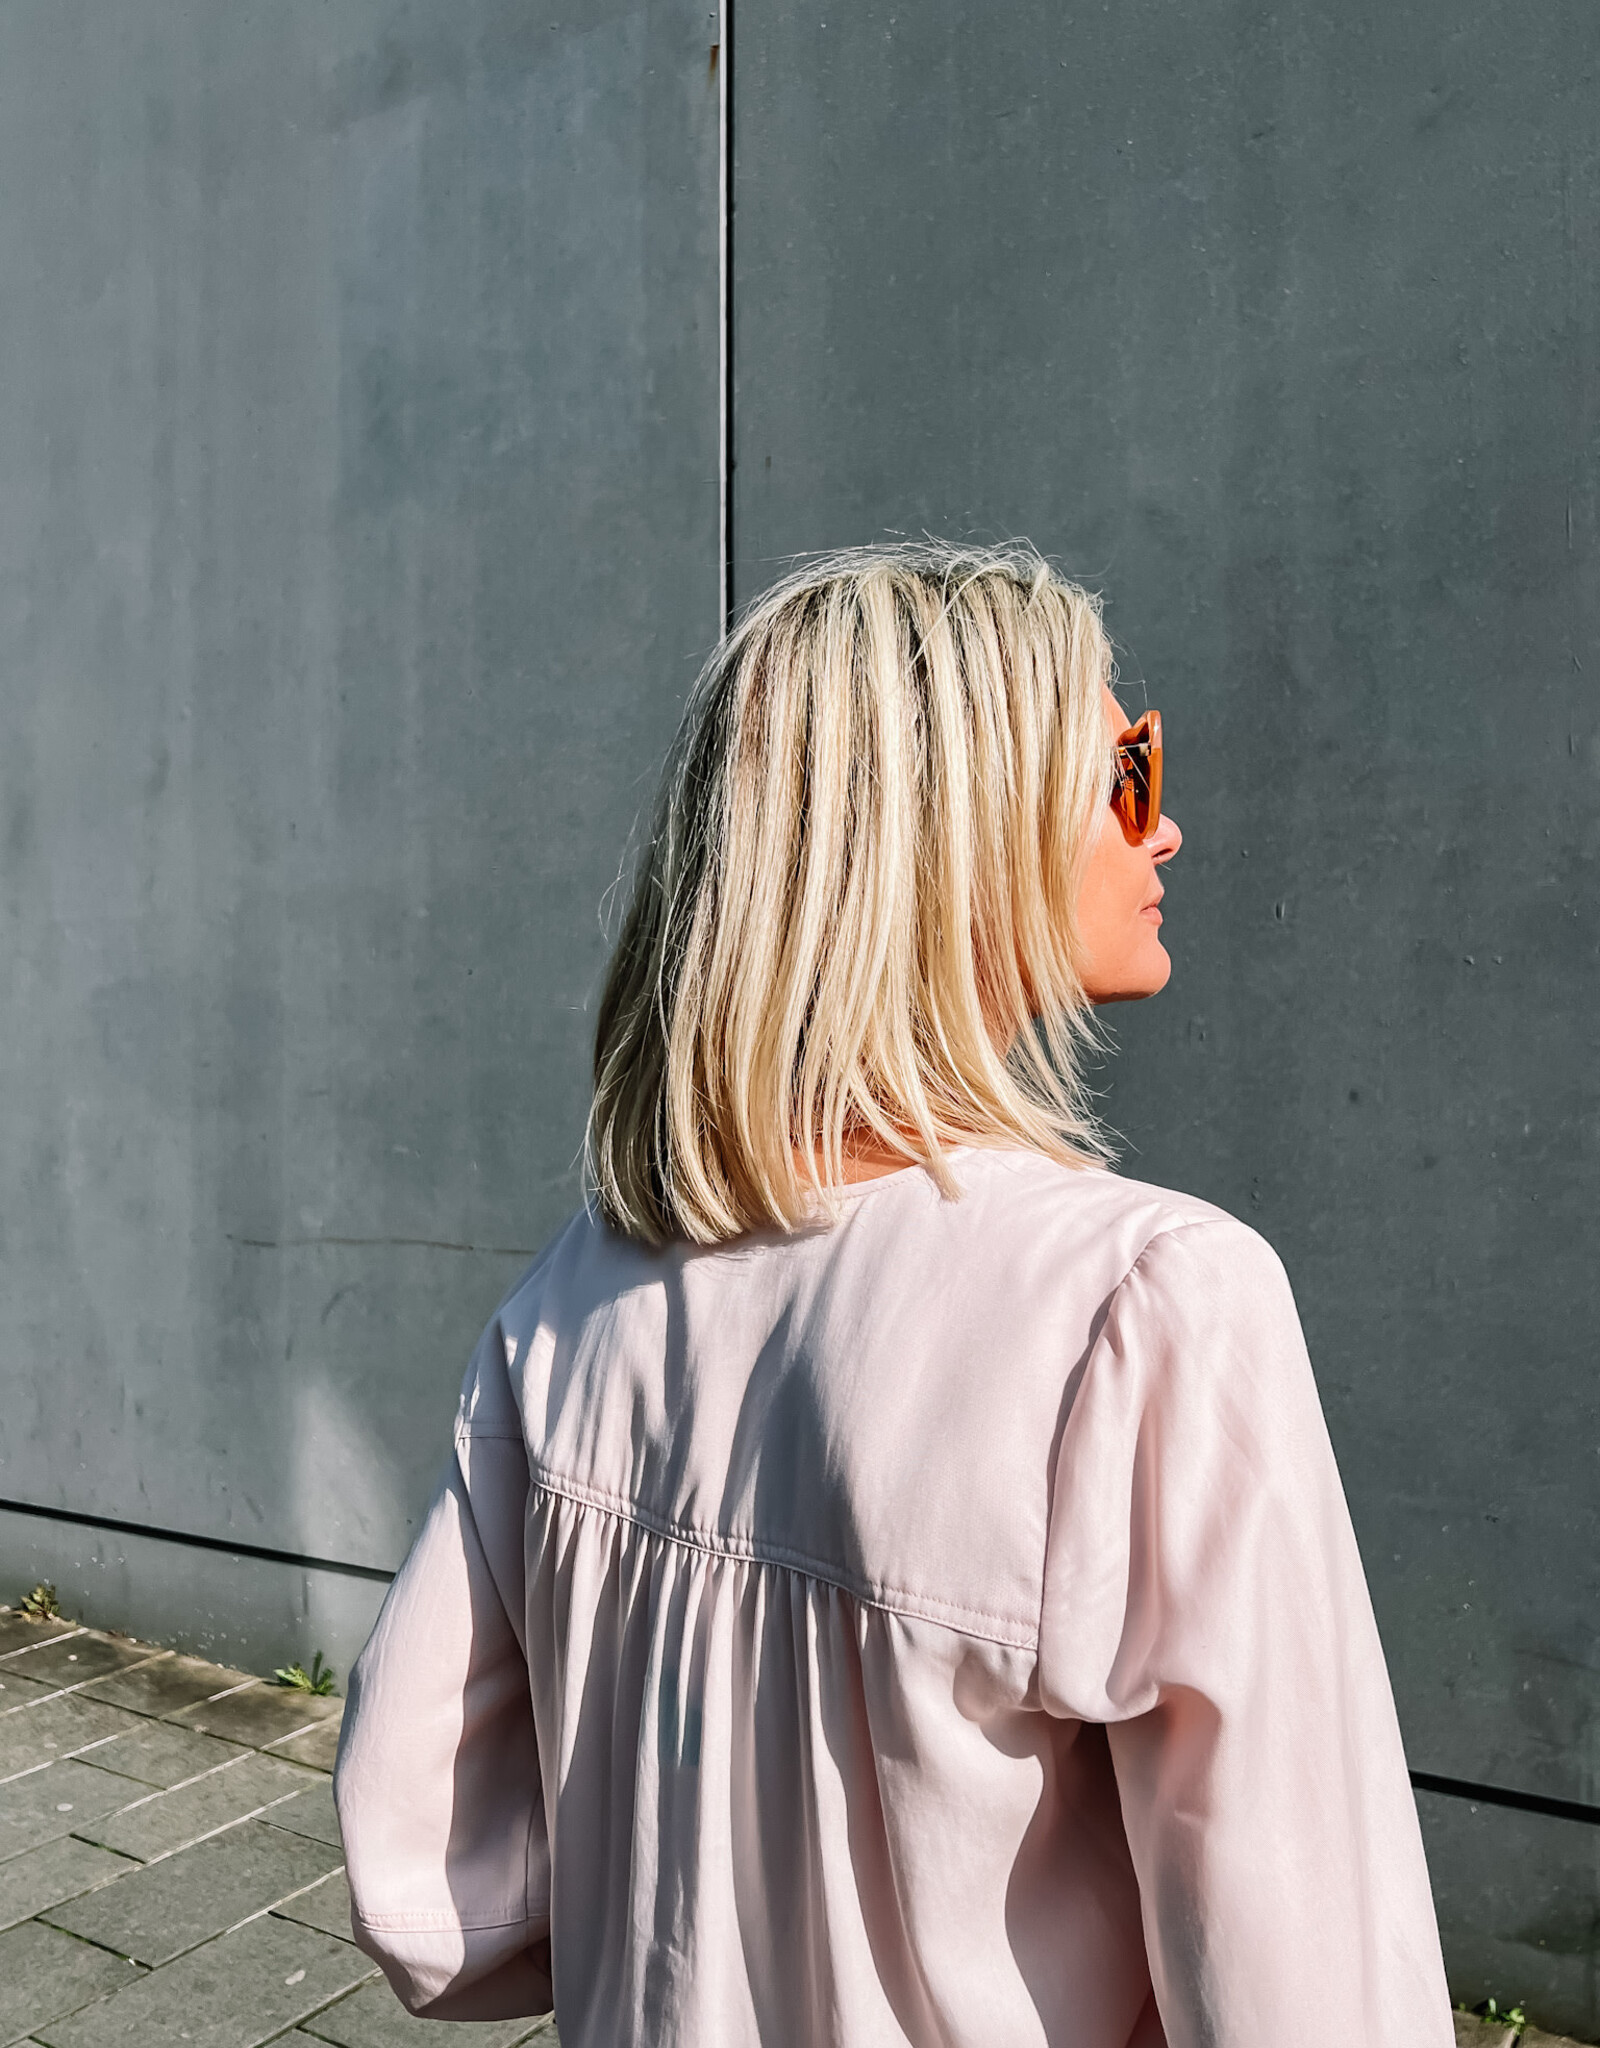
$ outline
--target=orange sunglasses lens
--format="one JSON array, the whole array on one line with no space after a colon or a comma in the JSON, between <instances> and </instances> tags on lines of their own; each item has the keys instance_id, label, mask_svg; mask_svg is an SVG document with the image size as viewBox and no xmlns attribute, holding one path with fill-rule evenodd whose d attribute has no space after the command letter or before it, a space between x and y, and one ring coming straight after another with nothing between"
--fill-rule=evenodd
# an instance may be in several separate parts
<instances>
[{"instance_id":1,"label":"orange sunglasses lens","mask_svg":"<svg viewBox=\"0 0 1600 2048\"><path fill-rule=\"evenodd\" d=\"M1143 843L1157 827L1161 814L1162 762L1161 715L1156 711L1147 712L1115 742L1113 802L1126 837L1133 844Z\"/></svg>"}]
</instances>

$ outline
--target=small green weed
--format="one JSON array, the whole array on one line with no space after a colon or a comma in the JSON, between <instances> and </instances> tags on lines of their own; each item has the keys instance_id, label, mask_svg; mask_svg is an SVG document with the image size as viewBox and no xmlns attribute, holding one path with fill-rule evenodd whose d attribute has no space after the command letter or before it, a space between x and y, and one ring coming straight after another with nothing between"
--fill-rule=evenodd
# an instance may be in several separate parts
<instances>
[{"instance_id":1,"label":"small green weed","mask_svg":"<svg viewBox=\"0 0 1600 2048\"><path fill-rule=\"evenodd\" d=\"M1477 2015L1495 2024L1521 2029L1527 2025L1526 2015L1520 2004L1505 2008L1500 2007L1494 1998L1490 1997L1475 2009Z\"/></svg>"},{"instance_id":2,"label":"small green weed","mask_svg":"<svg viewBox=\"0 0 1600 2048\"><path fill-rule=\"evenodd\" d=\"M319 1650L314 1656L309 1673L299 1662L278 1668L273 1675L273 1682L279 1686L319 1696L329 1696L335 1692L336 1674L333 1668L325 1663L322 1654Z\"/></svg>"},{"instance_id":3,"label":"small green weed","mask_svg":"<svg viewBox=\"0 0 1600 2048\"><path fill-rule=\"evenodd\" d=\"M61 1614L55 1585L40 1582L19 1601L20 1611L33 1620L45 1620L59 1618Z\"/></svg>"}]
</instances>

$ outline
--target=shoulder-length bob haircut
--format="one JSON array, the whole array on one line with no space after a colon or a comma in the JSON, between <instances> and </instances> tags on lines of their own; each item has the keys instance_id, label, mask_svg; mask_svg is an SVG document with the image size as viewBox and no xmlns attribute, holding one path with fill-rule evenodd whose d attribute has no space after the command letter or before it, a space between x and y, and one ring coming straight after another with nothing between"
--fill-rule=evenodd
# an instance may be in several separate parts
<instances>
[{"instance_id":1,"label":"shoulder-length bob haircut","mask_svg":"<svg viewBox=\"0 0 1600 2048\"><path fill-rule=\"evenodd\" d=\"M618 1231L646 1242L720 1243L761 1227L789 1231L840 1214L826 1190L842 1180L846 1133L924 1164L946 1198L960 1196L943 1146L1025 1147L1075 1167L1110 1157L1089 1109L1078 1057L1092 1037L1075 913L1084 861L1111 792L1112 758L1101 690L1114 674L1097 598L1060 577L1027 545L980 551L933 544L855 549L808 563L757 600L712 655L686 702L599 1005L585 1165L604 1217Z\"/></svg>"}]
</instances>

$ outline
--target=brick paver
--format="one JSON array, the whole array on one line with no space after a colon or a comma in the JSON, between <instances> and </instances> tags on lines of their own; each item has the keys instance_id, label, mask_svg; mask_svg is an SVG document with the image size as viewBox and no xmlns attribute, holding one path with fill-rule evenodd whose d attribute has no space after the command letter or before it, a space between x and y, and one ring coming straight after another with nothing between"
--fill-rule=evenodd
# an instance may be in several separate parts
<instances>
[{"instance_id":1,"label":"brick paver","mask_svg":"<svg viewBox=\"0 0 1600 2048\"><path fill-rule=\"evenodd\" d=\"M340 1851L317 1841L267 1828L253 1819L77 1898L43 1911L40 1916L52 1925L152 1967L163 1964L256 1915L340 1867Z\"/></svg>"},{"instance_id":2,"label":"brick paver","mask_svg":"<svg viewBox=\"0 0 1600 2048\"><path fill-rule=\"evenodd\" d=\"M224 1827L252 1816L303 1789L312 1779L306 1768L246 1750L240 1757L166 1792L140 1792L132 1802L77 1832L104 1846L149 1862L209 1837Z\"/></svg>"},{"instance_id":3,"label":"brick paver","mask_svg":"<svg viewBox=\"0 0 1600 2048\"><path fill-rule=\"evenodd\" d=\"M84 1632L19 1650L6 1660L10 1669L25 1677L59 1687L78 1686L162 1656L160 1651L151 1646L129 1640Z\"/></svg>"},{"instance_id":4,"label":"brick paver","mask_svg":"<svg viewBox=\"0 0 1600 2048\"><path fill-rule=\"evenodd\" d=\"M130 1860L66 1835L0 1862L0 1931L17 1924L140 1866Z\"/></svg>"},{"instance_id":5,"label":"brick paver","mask_svg":"<svg viewBox=\"0 0 1600 2048\"><path fill-rule=\"evenodd\" d=\"M94 1767L157 1788L170 1789L249 1753L245 1748L164 1723L142 1721L134 1728L97 1747L91 1754Z\"/></svg>"},{"instance_id":6,"label":"brick paver","mask_svg":"<svg viewBox=\"0 0 1600 2048\"><path fill-rule=\"evenodd\" d=\"M1491 2021L1466 2012L1457 2011L1454 2015L1456 2048L1513 2048L1513 2043L1518 2048L1583 2048L1581 2044L1568 2037L1557 2037L1534 2026L1527 2026L1520 2030L1499 2021Z\"/></svg>"},{"instance_id":7,"label":"brick paver","mask_svg":"<svg viewBox=\"0 0 1600 2048\"><path fill-rule=\"evenodd\" d=\"M371 1965L352 1946L295 1923L267 1915L210 1941L71 2017L33 2028L34 2037L47 2048L167 2048L184 2037L199 2048L254 2048L310 2017L370 1973Z\"/></svg>"},{"instance_id":8,"label":"brick paver","mask_svg":"<svg viewBox=\"0 0 1600 2048\"><path fill-rule=\"evenodd\" d=\"M342 1866L334 1873L274 1906L272 1912L348 1941L352 1939L350 1893Z\"/></svg>"},{"instance_id":9,"label":"brick paver","mask_svg":"<svg viewBox=\"0 0 1600 2048\"><path fill-rule=\"evenodd\" d=\"M87 1695L152 1717L174 1713L238 1687L257 1683L250 1676L206 1661L167 1653L147 1664L92 1683L85 1688Z\"/></svg>"},{"instance_id":10,"label":"brick paver","mask_svg":"<svg viewBox=\"0 0 1600 2048\"><path fill-rule=\"evenodd\" d=\"M464 2026L460 2023L417 2021L406 2014L382 1980L366 1984L302 2024L298 2048L310 2048L310 2043L335 2044L335 2048L402 2048L405 2043L437 2042L440 2048L449 2048L465 2034L471 2037L479 2048L515 2048L522 2043L555 2045L555 2034L547 2023L523 2019Z\"/></svg>"},{"instance_id":11,"label":"brick paver","mask_svg":"<svg viewBox=\"0 0 1600 2048\"><path fill-rule=\"evenodd\" d=\"M269 1809L262 1818L271 1825L340 1849L342 1843L330 1783L324 1780Z\"/></svg>"},{"instance_id":12,"label":"brick paver","mask_svg":"<svg viewBox=\"0 0 1600 2048\"><path fill-rule=\"evenodd\" d=\"M122 1991L139 1973L134 1964L31 1919L0 1935L0 2042L10 2044L63 2016Z\"/></svg>"},{"instance_id":13,"label":"brick paver","mask_svg":"<svg viewBox=\"0 0 1600 2048\"><path fill-rule=\"evenodd\" d=\"M28 1678L14 1671L8 1663L0 1663L0 1715L14 1708L34 1702L60 1689L40 1681Z\"/></svg>"},{"instance_id":14,"label":"brick paver","mask_svg":"<svg viewBox=\"0 0 1600 2048\"><path fill-rule=\"evenodd\" d=\"M259 1683L185 1709L171 1717L176 1723L237 1742L259 1747L300 1733L339 1716L341 1701Z\"/></svg>"},{"instance_id":15,"label":"brick paver","mask_svg":"<svg viewBox=\"0 0 1600 2048\"><path fill-rule=\"evenodd\" d=\"M330 1783L343 1703L268 1686L252 1675L58 1622L38 1625L0 1608L0 2048L255 2048L269 2040L289 2048L388 2048L433 2041L459 2048L559 2047L549 2021L443 2025L411 2018L351 1938L348 1894Z\"/></svg>"},{"instance_id":16,"label":"brick paver","mask_svg":"<svg viewBox=\"0 0 1600 2048\"><path fill-rule=\"evenodd\" d=\"M35 1621L18 1610L0 1607L0 1658L20 1649L32 1649L42 1643L66 1635L83 1632L79 1624L60 1619L49 1621Z\"/></svg>"},{"instance_id":17,"label":"brick paver","mask_svg":"<svg viewBox=\"0 0 1600 2048\"><path fill-rule=\"evenodd\" d=\"M78 1762L61 1762L0 1785L0 1869L8 1859L99 1820L133 1796L128 1782Z\"/></svg>"},{"instance_id":18,"label":"brick paver","mask_svg":"<svg viewBox=\"0 0 1600 2048\"><path fill-rule=\"evenodd\" d=\"M51 1761L75 1754L138 1725L135 1718L124 1711L75 1693L45 1693L11 1712L0 1715L0 1783Z\"/></svg>"},{"instance_id":19,"label":"brick paver","mask_svg":"<svg viewBox=\"0 0 1600 2048\"><path fill-rule=\"evenodd\" d=\"M1496 2024L1468 2013L1457 2011L1454 2015L1454 2025L1456 2048L1511 2048L1517 2039L1514 2028Z\"/></svg>"},{"instance_id":20,"label":"brick paver","mask_svg":"<svg viewBox=\"0 0 1600 2048\"><path fill-rule=\"evenodd\" d=\"M271 1745L271 1752L328 1773L333 1771L340 1724L337 1720L326 1720L316 1726L286 1738L280 1738Z\"/></svg>"}]
</instances>

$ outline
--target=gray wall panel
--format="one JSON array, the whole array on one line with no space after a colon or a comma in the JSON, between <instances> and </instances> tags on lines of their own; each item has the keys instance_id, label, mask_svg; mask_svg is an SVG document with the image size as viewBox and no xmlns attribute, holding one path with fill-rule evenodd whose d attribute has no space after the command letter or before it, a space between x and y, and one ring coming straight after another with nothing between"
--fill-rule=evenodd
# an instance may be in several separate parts
<instances>
[{"instance_id":1,"label":"gray wall panel","mask_svg":"<svg viewBox=\"0 0 1600 2048\"><path fill-rule=\"evenodd\" d=\"M1417 1766L1590 1802L1600 1797L1594 1230L1599 1096L1592 1025L1600 993L1595 410L1600 397L1600 134L1593 117L1600 20L1593 9L1126 3L1113 8L874 0L742 14L736 55L734 432L737 595L752 595L793 552L921 529L986 538L1023 532L1108 594L1128 702L1157 702L1168 717L1170 799L1189 840L1169 879L1174 983L1158 1004L1119 1014L1109 1107L1131 1171L1212 1197L1264 1230L1296 1282Z\"/></svg>"},{"instance_id":2,"label":"gray wall panel","mask_svg":"<svg viewBox=\"0 0 1600 2048\"><path fill-rule=\"evenodd\" d=\"M40 1579L59 1587L72 1617L91 1627L111 1629L253 1673L267 1675L291 1658L307 1661L320 1651L335 1671L339 1690L375 1621L387 1587L383 1580L240 1555L172 1540L89 1528L0 1508L0 1562L8 1569L7 1600Z\"/></svg>"},{"instance_id":3,"label":"gray wall panel","mask_svg":"<svg viewBox=\"0 0 1600 2048\"><path fill-rule=\"evenodd\" d=\"M1418 1805L1453 1997L1470 2008L1493 1996L1502 2009L1520 2003L1536 2025L1592 2041L1600 2031L1600 1959L1596 1952L1596 1928L1600 1923L1600 1829L1581 1823L1422 1792Z\"/></svg>"},{"instance_id":4,"label":"gray wall panel","mask_svg":"<svg viewBox=\"0 0 1600 2048\"><path fill-rule=\"evenodd\" d=\"M363 0L244 9L180 0L19 0L0 12L0 1084L6 1139L0 1188L0 1495L370 1565L394 1566L440 1465L459 1378L480 1322L575 1196L593 994L605 954L598 908L694 667L718 629L718 109L704 8L665 0L540 7Z\"/></svg>"}]
</instances>

